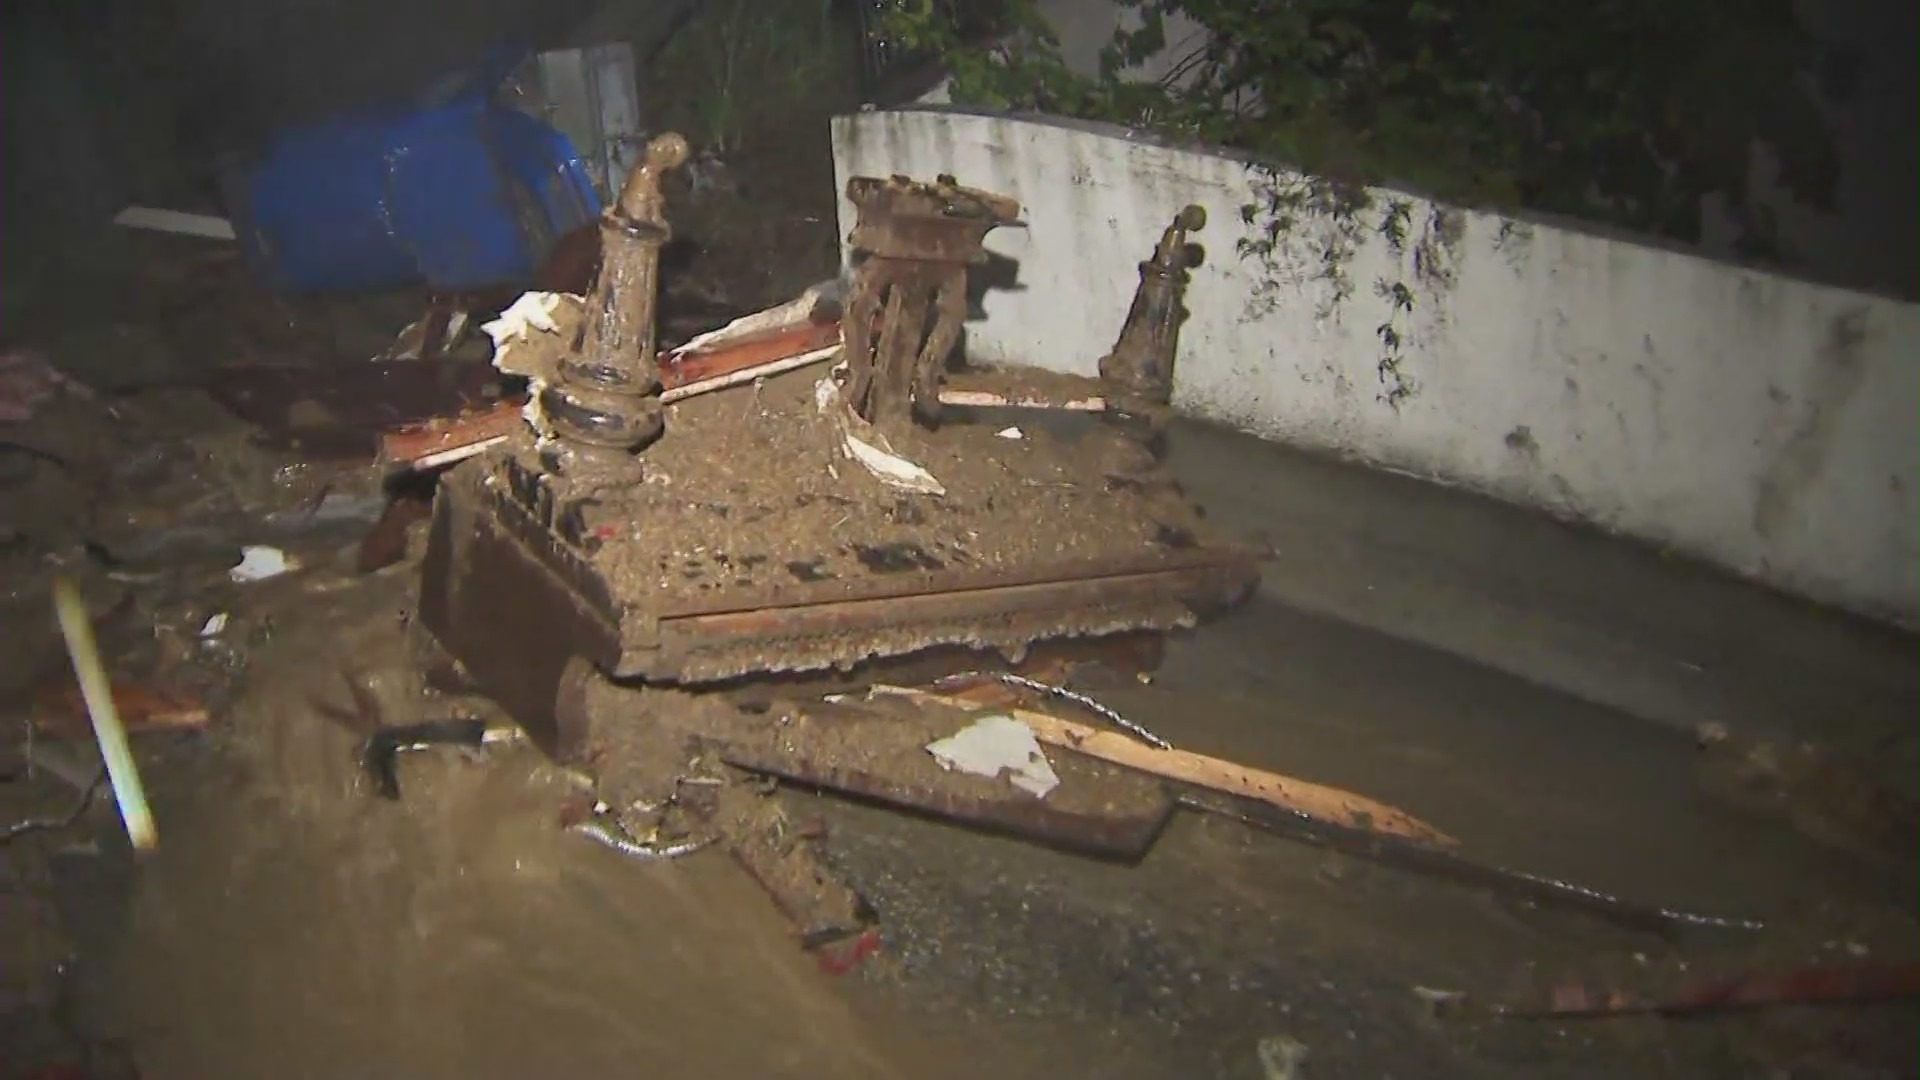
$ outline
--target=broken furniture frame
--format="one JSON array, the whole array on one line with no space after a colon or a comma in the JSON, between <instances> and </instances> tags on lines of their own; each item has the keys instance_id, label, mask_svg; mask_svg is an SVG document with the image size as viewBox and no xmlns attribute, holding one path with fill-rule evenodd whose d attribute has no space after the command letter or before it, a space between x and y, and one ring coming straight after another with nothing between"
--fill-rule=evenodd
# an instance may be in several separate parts
<instances>
[{"instance_id":1,"label":"broken furniture frame","mask_svg":"<svg viewBox=\"0 0 1920 1080\"><path fill-rule=\"evenodd\" d=\"M668 235L658 178L686 157L683 140L657 138L599 227L605 251L578 331L537 403L554 436L536 445L525 431L450 470L439 485L422 575L420 622L547 755L600 767L613 732L657 734L650 760L616 805L653 807L670 803L684 748L702 744L730 768L848 791L1107 854L1140 854L1171 806L1164 796L1094 803L1074 814L1019 804L1025 793L959 792L930 765L919 740L853 767L819 756L803 732L829 732L841 747L854 729L872 746L884 727L813 708L807 724L721 715L711 721L730 730L679 730L660 694L721 693L744 680L826 671L951 645L1017 656L1036 641L1177 628L1244 595L1257 579L1258 552L1179 539L1116 555L1096 528L1044 558L993 565L930 561L906 567L847 562L840 575L770 583L735 571L706 591L668 592L618 567L672 548L671 504L649 499L645 462L654 441L673 437L661 409L653 318L659 247ZM863 215L851 242L870 253L856 273L842 324L851 402L894 425L936 419L941 378L964 316L966 267L983 259L982 236L1014 218L1017 204L942 178L934 185L856 178L848 187ZM761 830L744 829L731 846L741 861L781 881L797 849L747 850ZM1091 507L1148 499L1139 483L1110 477ZM1142 351L1167 341L1149 333Z\"/></svg>"}]
</instances>

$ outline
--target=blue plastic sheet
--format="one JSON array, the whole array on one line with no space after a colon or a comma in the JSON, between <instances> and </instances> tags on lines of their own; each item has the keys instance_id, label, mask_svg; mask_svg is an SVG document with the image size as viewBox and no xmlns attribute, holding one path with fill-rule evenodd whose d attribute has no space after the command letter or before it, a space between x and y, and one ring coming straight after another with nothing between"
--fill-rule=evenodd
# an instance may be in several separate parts
<instances>
[{"instance_id":1,"label":"blue plastic sheet","mask_svg":"<svg viewBox=\"0 0 1920 1080\"><path fill-rule=\"evenodd\" d=\"M565 135L500 101L497 90L526 54L512 51L491 54L485 63L413 105L369 110L278 133L264 155L227 179L229 214L254 270L275 289L298 292L378 289L423 283L438 291L462 291L528 282L555 239L598 216L601 206L586 169Z\"/></svg>"}]
</instances>

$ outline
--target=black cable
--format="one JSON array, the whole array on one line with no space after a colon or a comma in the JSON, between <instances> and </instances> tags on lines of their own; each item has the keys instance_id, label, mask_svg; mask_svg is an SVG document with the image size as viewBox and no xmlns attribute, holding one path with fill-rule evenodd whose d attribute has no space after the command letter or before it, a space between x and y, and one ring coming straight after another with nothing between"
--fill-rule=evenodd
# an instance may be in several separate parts
<instances>
[{"instance_id":1,"label":"black cable","mask_svg":"<svg viewBox=\"0 0 1920 1080\"><path fill-rule=\"evenodd\" d=\"M62 818L29 819L15 823L0 833L0 844L8 843L31 832L63 829L72 825L86 812L100 786L107 776L104 768L95 775L93 780L82 793L77 804L69 814Z\"/></svg>"}]
</instances>

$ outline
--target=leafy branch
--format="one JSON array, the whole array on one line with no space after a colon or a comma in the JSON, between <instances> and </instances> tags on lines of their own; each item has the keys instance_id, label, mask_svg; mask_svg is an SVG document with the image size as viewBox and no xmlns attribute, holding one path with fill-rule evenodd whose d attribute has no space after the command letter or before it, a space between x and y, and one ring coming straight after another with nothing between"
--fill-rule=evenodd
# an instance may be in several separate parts
<instances>
[{"instance_id":1,"label":"leafy branch","mask_svg":"<svg viewBox=\"0 0 1920 1080\"><path fill-rule=\"evenodd\" d=\"M654 75L680 90L672 106L687 113L697 145L723 155L738 149L750 121L769 111L825 91L841 67L851 64L851 40L837 14L835 0L815 0L810 5L787 0L721 0L703 6L656 54Z\"/></svg>"}]
</instances>

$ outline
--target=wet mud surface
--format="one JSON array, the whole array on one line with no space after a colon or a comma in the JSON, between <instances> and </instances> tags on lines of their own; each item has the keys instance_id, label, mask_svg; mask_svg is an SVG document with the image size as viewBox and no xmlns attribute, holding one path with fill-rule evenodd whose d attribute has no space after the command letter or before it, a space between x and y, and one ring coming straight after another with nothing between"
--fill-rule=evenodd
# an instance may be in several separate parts
<instances>
[{"instance_id":1,"label":"wet mud surface","mask_svg":"<svg viewBox=\"0 0 1920 1080\"><path fill-rule=\"evenodd\" d=\"M1361 786L1443 821L1488 856L1634 894L1771 920L1766 935L1696 933L1672 943L1249 831L1227 820L1181 816L1139 865L1104 863L836 799L801 795L793 811L825 821L831 862L881 915L883 950L850 975L824 973L751 879L720 854L638 865L559 827L577 783L527 748L421 752L402 761L402 801L375 798L357 762L358 733L334 719L346 670L385 701L383 721L399 723L486 706L425 693L410 657L403 575L348 586L318 606L297 587L248 602L272 614L276 637L253 654L233 705L206 734L142 743L163 833L160 853L134 866L108 812L6 852L10 871L44 858L53 888L41 916L41 960L69 963L64 1000L89 1041L127 1046L145 1076L406 1074L484 1076L652 1068L805 1077L977 1075L990 1064L1013 1075L1260 1077L1255 1044L1282 1034L1310 1046L1315 1075L1588 1076L1906 1075L1913 1006L1780 1011L1683 1023L1644 1018L1570 1023L1501 1021L1472 1010L1438 1017L1416 988L1464 992L1472 1004L1540 1001L1556 979L1575 974L1651 989L1684 983L1691 972L1912 955L1913 921L1871 871L1777 827L1695 799L1685 768L1647 768L1661 755L1683 764L1692 748L1664 737L1591 770L1641 776L1636 802L1585 846L1570 842L1604 796L1540 799L1518 784L1460 796L1419 778L1445 766L1429 758L1413 769L1205 685L1209 635L1232 633L1230 621L1178 644L1156 687L1105 695L1178 741Z\"/></svg>"}]
</instances>

